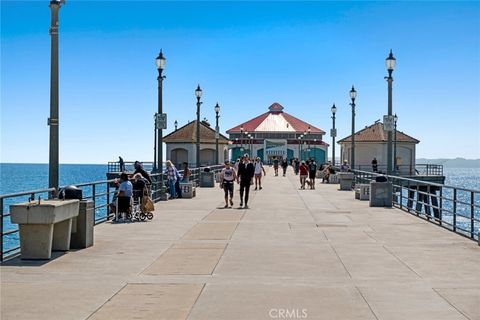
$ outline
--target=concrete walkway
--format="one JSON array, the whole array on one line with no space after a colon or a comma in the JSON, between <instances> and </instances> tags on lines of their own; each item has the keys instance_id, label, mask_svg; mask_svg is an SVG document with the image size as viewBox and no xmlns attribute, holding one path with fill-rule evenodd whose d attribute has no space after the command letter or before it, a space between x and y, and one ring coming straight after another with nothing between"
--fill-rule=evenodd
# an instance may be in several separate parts
<instances>
[{"instance_id":1,"label":"concrete walkway","mask_svg":"<svg viewBox=\"0 0 480 320\"><path fill-rule=\"evenodd\" d=\"M55 259L43 262L9 261L1 267L1 319L25 320L30 319L245 319L425 319L480 319L480 247L474 242L396 209L370 208L367 202L356 201L351 191L338 191L338 185L317 185L317 190L299 190L298 179L290 170L287 177L275 177L269 169L262 191L251 191L250 209L223 209L223 192L218 188L199 188L196 198L158 203L154 221L123 224L106 223L95 227L95 245L90 248L57 255Z\"/></svg>"}]
</instances>

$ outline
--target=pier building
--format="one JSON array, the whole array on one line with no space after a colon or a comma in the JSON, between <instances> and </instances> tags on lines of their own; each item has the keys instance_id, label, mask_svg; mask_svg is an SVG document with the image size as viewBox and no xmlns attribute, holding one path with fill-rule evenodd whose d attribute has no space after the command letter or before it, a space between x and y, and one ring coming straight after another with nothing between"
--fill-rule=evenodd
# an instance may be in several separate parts
<instances>
[{"instance_id":1,"label":"pier building","mask_svg":"<svg viewBox=\"0 0 480 320\"><path fill-rule=\"evenodd\" d=\"M372 166L371 162L374 157L377 159L379 171L386 172L387 162L387 131L384 130L383 123L376 121L375 123L360 130L355 133L355 169L371 171ZM416 145L421 141L410 136L403 132L396 130L396 150L395 168L397 173L403 175L411 175L415 174ZM341 147L341 160L348 160L351 164L351 135L350 135L338 141Z\"/></svg>"},{"instance_id":2,"label":"pier building","mask_svg":"<svg viewBox=\"0 0 480 320\"><path fill-rule=\"evenodd\" d=\"M261 158L263 162L269 162L275 157L291 159L298 158L302 160L310 158L314 158L317 162L324 163L327 158L329 144L323 141L324 131L313 125L297 118L285 112L283 106L275 102L268 108L268 112L262 114L238 125L226 131L229 136L230 142L231 158L235 159L242 154L247 153Z\"/></svg>"},{"instance_id":3,"label":"pier building","mask_svg":"<svg viewBox=\"0 0 480 320\"><path fill-rule=\"evenodd\" d=\"M196 129L197 121L192 121L165 136L163 139L167 147L166 152L167 158L179 168L183 162L188 162L190 166L194 165L196 162ZM200 165L205 166L216 164L216 134L215 130L211 128L209 123L205 121L200 121ZM221 134L218 135L219 152L219 162L222 163L228 158L228 138Z\"/></svg>"}]
</instances>

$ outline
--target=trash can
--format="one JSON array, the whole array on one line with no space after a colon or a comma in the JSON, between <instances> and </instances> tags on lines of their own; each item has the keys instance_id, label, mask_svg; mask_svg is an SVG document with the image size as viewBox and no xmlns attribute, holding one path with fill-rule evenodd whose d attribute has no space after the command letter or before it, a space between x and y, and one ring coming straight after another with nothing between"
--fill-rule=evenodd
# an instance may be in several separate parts
<instances>
[{"instance_id":1,"label":"trash can","mask_svg":"<svg viewBox=\"0 0 480 320\"><path fill-rule=\"evenodd\" d=\"M200 174L200 187L214 187L215 185L215 173L208 168L205 168Z\"/></svg>"},{"instance_id":2,"label":"trash can","mask_svg":"<svg viewBox=\"0 0 480 320\"><path fill-rule=\"evenodd\" d=\"M72 224L72 228L70 244L70 249L80 249L89 247L93 246L94 240L94 224L95 220L94 209L94 204L92 200L82 200L79 204L79 213L77 217L73 219Z\"/></svg>"},{"instance_id":3,"label":"trash can","mask_svg":"<svg viewBox=\"0 0 480 320\"><path fill-rule=\"evenodd\" d=\"M370 182L370 196L369 203L370 207L392 207L392 200L393 188L392 183L388 181L387 177L383 176L377 176L374 181Z\"/></svg>"},{"instance_id":4,"label":"trash can","mask_svg":"<svg viewBox=\"0 0 480 320\"><path fill-rule=\"evenodd\" d=\"M59 199L75 199L82 200L83 197L82 190L77 187L73 185L69 185L71 186L67 186L60 190L59 195Z\"/></svg>"}]
</instances>

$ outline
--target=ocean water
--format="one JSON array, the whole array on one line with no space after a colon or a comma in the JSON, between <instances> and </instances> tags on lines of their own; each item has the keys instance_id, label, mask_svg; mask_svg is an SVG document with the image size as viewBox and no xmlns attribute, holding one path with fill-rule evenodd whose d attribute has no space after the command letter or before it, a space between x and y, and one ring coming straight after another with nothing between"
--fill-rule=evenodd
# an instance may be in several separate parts
<instances>
[{"instance_id":1,"label":"ocean water","mask_svg":"<svg viewBox=\"0 0 480 320\"><path fill-rule=\"evenodd\" d=\"M48 189L48 164L18 164L0 163L0 195L45 189ZM59 169L59 183L60 187L91 182L102 181L106 180L107 165L60 164ZM19 245L18 233L13 233L4 237L3 247L4 251ZM9 212L9 205L13 203L25 202L28 201L29 195L18 197L5 199L3 205L3 213ZM3 217L3 231L18 229L18 225L10 223L10 217ZM106 208L102 208L95 210L96 219L100 219L106 215ZM100 184L95 191L98 194L106 192L106 184ZM91 188L82 188L84 197L91 196L92 192ZM96 207L106 203L106 197L97 198ZM48 198L48 193L36 194L36 200L39 196L43 199Z\"/></svg>"},{"instance_id":2,"label":"ocean water","mask_svg":"<svg viewBox=\"0 0 480 320\"><path fill-rule=\"evenodd\" d=\"M48 188L48 164L14 164L0 163L0 195ZM69 164L60 164L59 180L60 186L72 185L106 180L107 165ZM445 185L476 190L480 190L480 168L444 168L444 174L446 177ZM4 250L14 246L18 246L18 234L14 233L4 238ZM29 196L24 196L19 198L9 199L5 199L3 207L4 212L8 212L10 203L27 201ZM470 206L465 204L459 204L457 207L458 212L468 217L471 212ZM466 203L470 202L471 192L457 192L457 198ZM3 221L5 230L17 229L17 226L10 223L9 217L5 217ZM442 196L453 199L453 190L445 187ZM96 210L95 214L97 219L104 217L106 213L106 208ZM469 230L470 225L468 220L459 218L457 222ZM96 194L105 193L106 189L106 185L102 184L96 190ZM91 196L92 192L91 188L82 188L84 197ZM97 198L96 207L106 203L106 197ZM452 202L447 200L443 202L444 209L452 206ZM474 201L480 205L480 194L476 193ZM453 220L447 213L443 216L448 222ZM479 217L480 213L477 208L474 216ZM47 194L41 195L43 199L47 198ZM474 229L478 230L479 226L477 224Z\"/></svg>"}]
</instances>

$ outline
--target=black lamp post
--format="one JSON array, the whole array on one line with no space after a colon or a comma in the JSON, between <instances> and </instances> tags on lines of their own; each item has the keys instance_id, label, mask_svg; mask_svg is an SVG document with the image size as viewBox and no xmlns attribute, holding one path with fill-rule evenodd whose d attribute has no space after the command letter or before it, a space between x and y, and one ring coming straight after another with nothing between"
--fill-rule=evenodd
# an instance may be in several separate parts
<instances>
[{"instance_id":1,"label":"black lamp post","mask_svg":"<svg viewBox=\"0 0 480 320\"><path fill-rule=\"evenodd\" d=\"M301 159L301 147L300 149L301 143L301 134L298 138L298 157L300 161Z\"/></svg>"},{"instance_id":2,"label":"black lamp post","mask_svg":"<svg viewBox=\"0 0 480 320\"><path fill-rule=\"evenodd\" d=\"M162 172L163 164L163 136L162 125L164 124L159 123L158 118L162 116L163 112L162 107L163 109L163 79L166 77L162 75L162 73L166 63L166 60L163 54L161 49L160 52L156 59L156 64L158 72L158 75L157 79L158 83L158 109L156 123L157 137L158 135L157 144L157 160L156 167L154 164L154 171Z\"/></svg>"},{"instance_id":3,"label":"black lamp post","mask_svg":"<svg viewBox=\"0 0 480 320\"><path fill-rule=\"evenodd\" d=\"M195 91L195 95L197 99L197 116L196 137L196 166L199 170L200 168L200 108L201 104L200 99L202 95L202 91L199 85L198 85L196 90Z\"/></svg>"},{"instance_id":4,"label":"black lamp post","mask_svg":"<svg viewBox=\"0 0 480 320\"><path fill-rule=\"evenodd\" d=\"M219 147L218 143L219 137L219 117L220 107L218 103L218 101L216 105L214 108L216 115L216 126L215 131L216 149L216 164L219 164Z\"/></svg>"},{"instance_id":5,"label":"black lamp post","mask_svg":"<svg viewBox=\"0 0 480 320\"><path fill-rule=\"evenodd\" d=\"M58 40L58 16L59 10L64 1L57 1L51 0L49 6L51 10L51 25L49 31L51 38L51 62L50 95L50 116L47 122L50 128L49 145L49 188L55 188L58 193L59 181L59 87Z\"/></svg>"},{"instance_id":6,"label":"black lamp post","mask_svg":"<svg viewBox=\"0 0 480 320\"><path fill-rule=\"evenodd\" d=\"M393 79L392 75L396 62L396 60L393 55L392 51L391 49L389 55L386 59L386 66L388 73L388 77L386 77L388 84L388 118L391 122L392 112L392 87ZM392 172L392 133L391 128L388 132L387 156L387 173L389 176Z\"/></svg>"},{"instance_id":7,"label":"black lamp post","mask_svg":"<svg viewBox=\"0 0 480 320\"><path fill-rule=\"evenodd\" d=\"M398 168L397 161L397 122L398 118L396 114L394 116L394 161L395 167L394 171L397 175Z\"/></svg>"},{"instance_id":8,"label":"black lamp post","mask_svg":"<svg viewBox=\"0 0 480 320\"><path fill-rule=\"evenodd\" d=\"M311 156L311 138L310 136L311 132L311 128L309 125L307 130L308 136L307 137L308 141L308 157L310 160Z\"/></svg>"},{"instance_id":9,"label":"black lamp post","mask_svg":"<svg viewBox=\"0 0 480 320\"><path fill-rule=\"evenodd\" d=\"M336 119L335 116L337 109L334 103L333 106L331 108L332 115L333 125L331 133L332 141L332 166L335 166L335 140L336 136L335 119Z\"/></svg>"},{"instance_id":10,"label":"black lamp post","mask_svg":"<svg viewBox=\"0 0 480 320\"><path fill-rule=\"evenodd\" d=\"M240 151L243 152L243 138L244 128L242 123L240 130Z\"/></svg>"},{"instance_id":11,"label":"black lamp post","mask_svg":"<svg viewBox=\"0 0 480 320\"><path fill-rule=\"evenodd\" d=\"M355 167L355 101L357 93L353 85L352 84L352 88L350 91L350 97L352 101L350 105L351 105L352 109L352 124L351 143L351 165L352 171Z\"/></svg>"}]
</instances>

